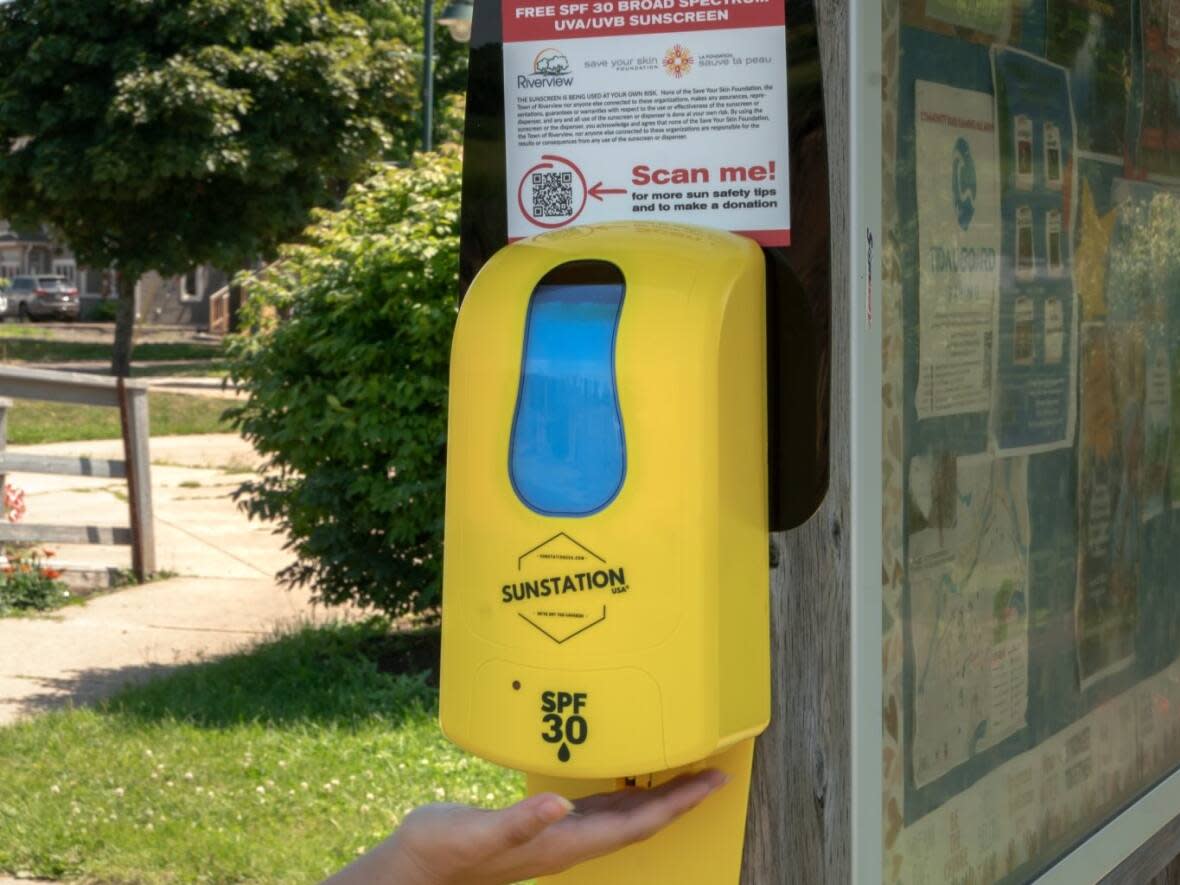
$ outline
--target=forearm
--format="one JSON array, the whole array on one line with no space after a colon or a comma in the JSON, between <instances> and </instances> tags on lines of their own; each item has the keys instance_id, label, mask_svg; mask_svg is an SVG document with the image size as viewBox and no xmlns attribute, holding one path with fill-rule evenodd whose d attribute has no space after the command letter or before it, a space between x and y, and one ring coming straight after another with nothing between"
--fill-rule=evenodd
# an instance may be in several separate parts
<instances>
[{"instance_id":1,"label":"forearm","mask_svg":"<svg viewBox=\"0 0 1180 885\"><path fill-rule=\"evenodd\" d=\"M418 863L411 852L406 850L399 837L399 833L395 833L348 866L325 881L322 885L446 885L428 874Z\"/></svg>"}]
</instances>

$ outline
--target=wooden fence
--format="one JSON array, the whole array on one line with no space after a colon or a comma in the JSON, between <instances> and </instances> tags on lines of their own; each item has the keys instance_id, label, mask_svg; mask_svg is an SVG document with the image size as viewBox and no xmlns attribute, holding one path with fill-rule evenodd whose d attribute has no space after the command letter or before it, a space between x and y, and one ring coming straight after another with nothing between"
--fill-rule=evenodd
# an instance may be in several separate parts
<instances>
[{"instance_id":1,"label":"wooden fence","mask_svg":"<svg viewBox=\"0 0 1180 885\"><path fill-rule=\"evenodd\" d=\"M230 330L230 296L231 286L227 285L209 296L209 333L217 335L227 335Z\"/></svg>"},{"instance_id":2,"label":"wooden fence","mask_svg":"<svg viewBox=\"0 0 1180 885\"><path fill-rule=\"evenodd\" d=\"M0 542L122 545L132 547L132 570L140 582L156 570L149 450L149 420L148 389L145 382L76 373L0 366L0 490L8 473L33 473L125 479L128 487L129 526L57 525L0 521ZM7 414L14 398L117 408L120 413L124 454L123 460L68 456L12 453L7 450Z\"/></svg>"}]
</instances>

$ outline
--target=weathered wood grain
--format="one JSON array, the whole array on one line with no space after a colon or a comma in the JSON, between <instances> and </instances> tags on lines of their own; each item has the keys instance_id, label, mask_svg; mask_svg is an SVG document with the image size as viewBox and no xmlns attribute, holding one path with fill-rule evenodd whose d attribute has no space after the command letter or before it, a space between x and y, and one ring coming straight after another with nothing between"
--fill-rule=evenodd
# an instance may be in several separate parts
<instances>
[{"instance_id":1,"label":"weathered wood grain","mask_svg":"<svg viewBox=\"0 0 1180 885\"><path fill-rule=\"evenodd\" d=\"M850 333L849 140L848 4L843 0L817 0L823 70L831 196L832 341L831 346L830 487L821 508L803 527L771 537L777 564L772 571L772 610L773 711L771 727L758 741L747 831L743 885L779 885L783 883L830 885L849 882L851 873L850 608L851 564L849 542L851 395Z\"/></svg>"},{"instance_id":2,"label":"weathered wood grain","mask_svg":"<svg viewBox=\"0 0 1180 885\"><path fill-rule=\"evenodd\" d=\"M64 475L120 479L126 477L125 461L83 457L17 453L0 451L0 475L7 473L26 473Z\"/></svg>"},{"instance_id":3,"label":"weathered wood grain","mask_svg":"<svg viewBox=\"0 0 1180 885\"><path fill-rule=\"evenodd\" d=\"M131 545L131 530L127 527L46 525L22 523L0 523L0 542L31 543L49 542L71 544Z\"/></svg>"},{"instance_id":4,"label":"weathered wood grain","mask_svg":"<svg viewBox=\"0 0 1180 885\"><path fill-rule=\"evenodd\" d=\"M0 366L0 395L14 399L29 399L86 405L109 406L118 406L118 397L115 378L90 374L18 367ZM147 391L146 382L136 380L126 382L127 387Z\"/></svg>"},{"instance_id":5,"label":"weathered wood grain","mask_svg":"<svg viewBox=\"0 0 1180 885\"><path fill-rule=\"evenodd\" d=\"M1144 882L1153 885L1180 885L1180 816L1167 824L1101 881L1101 885L1139 885Z\"/></svg>"}]
</instances>

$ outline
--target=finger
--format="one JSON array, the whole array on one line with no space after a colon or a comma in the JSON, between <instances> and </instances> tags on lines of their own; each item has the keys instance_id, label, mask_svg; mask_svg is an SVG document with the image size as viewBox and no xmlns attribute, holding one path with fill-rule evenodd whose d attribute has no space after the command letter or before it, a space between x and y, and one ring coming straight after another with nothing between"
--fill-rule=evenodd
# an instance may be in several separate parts
<instances>
[{"instance_id":1,"label":"finger","mask_svg":"<svg viewBox=\"0 0 1180 885\"><path fill-rule=\"evenodd\" d=\"M659 787L641 792L616 812L626 818L626 825L635 837L634 841L646 839L697 805L727 782L727 776L715 769L695 774L681 776Z\"/></svg>"},{"instance_id":2,"label":"finger","mask_svg":"<svg viewBox=\"0 0 1180 885\"><path fill-rule=\"evenodd\" d=\"M528 798L505 809L485 814L480 822L480 843L489 852L507 851L530 842L546 829L566 817L573 808L572 803L555 793L543 793Z\"/></svg>"},{"instance_id":3,"label":"finger","mask_svg":"<svg viewBox=\"0 0 1180 885\"><path fill-rule=\"evenodd\" d=\"M655 788L640 788L632 787L610 792L601 793L575 800L574 804L576 813L584 815L606 811L625 811L639 804L645 804L656 798L678 790L685 784L701 781L715 784L714 789L724 784L727 780L727 775L715 769L709 769L701 772L683 774Z\"/></svg>"},{"instance_id":4,"label":"finger","mask_svg":"<svg viewBox=\"0 0 1180 885\"><path fill-rule=\"evenodd\" d=\"M707 771L689 776L683 776L652 790L627 790L627 805L569 818L544 837L551 857L559 857L565 866L617 850L628 845L648 838L697 805L726 782L726 776L716 771Z\"/></svg>"}]
</instances>

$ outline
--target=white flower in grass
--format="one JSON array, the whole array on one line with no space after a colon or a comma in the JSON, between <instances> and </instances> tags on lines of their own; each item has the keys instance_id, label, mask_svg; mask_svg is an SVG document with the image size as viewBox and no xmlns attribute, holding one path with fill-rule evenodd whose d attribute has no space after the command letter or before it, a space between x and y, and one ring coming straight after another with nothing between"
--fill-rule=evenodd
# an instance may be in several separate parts
<instances>
[{"instance_id":1,"label":"white flower in grass","mask_svg":"<svg viewBox=\"0 0 1180 885\"><path fill-rule=\"evenodd\" d=\"M359 846L356 850L356 854L359 856L364 854L366 850L364 846Z\"/></svg>"},{"instance_id":2,"label":"white flower in grass","mask_svg":"<svg viewBox=\"0 0 1180 885\"><path fill-rule=\"evenodd\" d=\"M191 771L186 771L183 776L186 781L191 781L195 778Z\"/></svg>"},{"instance_id":3,"label":"white flower in grass","mask_svg":"<svg viewBox=\"0 0 1180 885\"><path fill-rule=\"evenodd\" d=\"M436 797L440 799L444 798L446 794L445 789L441 787L437 787L434 792Z\"/></svg>"},{"instance_id":4,"label":"white flower in grass","mask_svg":"<svg viewBox=\"0 0 1180 885\"><path fill-rule=\"evenodd\" d=\"M369 801L373 801L375 800L375 796L373 793L369 792L370 793L366 793L366 799Z\"/></svg>"},{"instance_id":5,"label":"white flower in grass","mask_svg":"<svg viewBox=\"0 0 1180 885\"><path fill-rule=\"evenodd\" d=\"M58 794L61 792L59 784L54 784L50 786L50 792L53 794Z\"/></svg>"},{"instance_id":6,"label":"white flower in grass","mask_svg":"<svg viewBox=\"0 0 1180 885\"><path fill-rule=\"evenodd\" d=\"M365 814L370 811L370 806L367 804L363 804L360 808L360 813Z\"/></svg>"},{"instance_id":7,"label":"white flower in grass","mask_svg":"<svg viewBox=\"0 0 1180 885\"><path fill-rule=\"evenodd\" d=\"M337 778L332 778L331 783L335 786L340 786L341 781Z\"/></svg>"},{"instance_id":8,"label":"white flower in grass","mask_svg":"<svg viewBox=\"0 0 1180 885\"><path fill-rule=\"evenodd\" d=\"M255 789L256 793L263 796L266 792L266 788L262 785L258 785Z\"/></svg>"},{"instance_id":9,"label":"white flower in grass","mask_svg":"<svg viewBox=\"0 0 1180 885\"><path fill-rule=\"evenodd\" d=\"M154 831L154 826L152 822L145 823L144 829L149 832Z\"/></svg>"},{"instance_id":10,"label":"white flower in grass","mask_svg":"<svg viewBox=\"0 0 1180 885\"><path fill-rule=\"evenodd\" d=\"M117 787L114 791L115 796L119 797L123 797L125 793L124 787Z\"/></svg>"},{"instance_id":11,"label":"white flower in grass","mask_svg":"<svg viewBox=\"0 0 1180 885\"><path fill-rule=\"evenodd\" d=\"M329 782L324 784L322 788L325 792L330 792L334 789L333 784Z\"/></svg>"},{"instance_id":12,"label":"white flower in grass","mask_svg":"<svg viewBox=\"0 0 1180 885\"><path fill-rule=\"evenodd\" d=\"M146 747L144 752L146 757L151 757L154 755L152 749Z\"/></svg>"},{"instance_id":13,"label":"white flower in grass","mask_svg":"<svg viewBox=\"0 0 1180 885\"><path fill-rule=\"evenodd\" d=\"M303 790L307 790L309 789L309 785L306 781L302 781L300 784L300 788Z\"/></svg>"}]
</instances>

